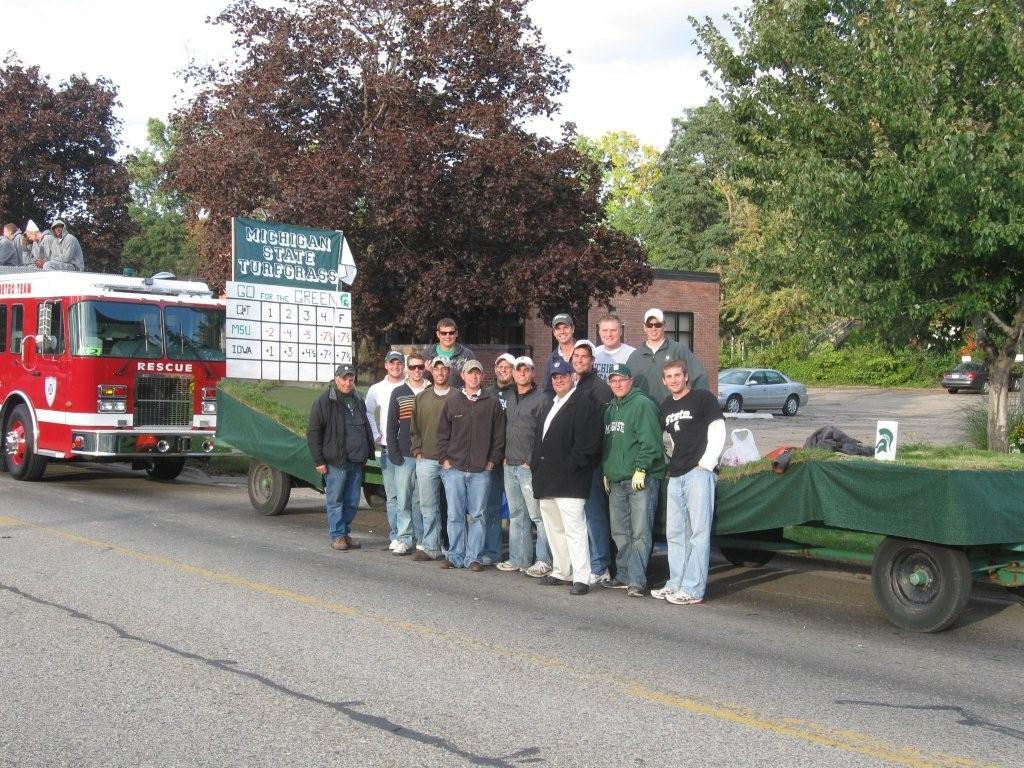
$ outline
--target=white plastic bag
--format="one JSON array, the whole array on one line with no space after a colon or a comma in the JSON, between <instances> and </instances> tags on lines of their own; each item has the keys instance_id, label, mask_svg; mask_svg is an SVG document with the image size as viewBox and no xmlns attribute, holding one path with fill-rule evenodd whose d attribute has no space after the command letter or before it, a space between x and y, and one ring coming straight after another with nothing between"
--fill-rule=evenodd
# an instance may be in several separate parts
<instances>
[{"instance_id":1,"label":"white plastic bag","mask_svg":"<svg viewBox=\"0 0 1024 768\"><path fill-rule=\"evenodd\" d=\"M752 432L746 428L731 430L731 445L724 450L720 462L721 466L736 466L753 461L757 461L760 457Z\"/></svg>"}]
</instances>

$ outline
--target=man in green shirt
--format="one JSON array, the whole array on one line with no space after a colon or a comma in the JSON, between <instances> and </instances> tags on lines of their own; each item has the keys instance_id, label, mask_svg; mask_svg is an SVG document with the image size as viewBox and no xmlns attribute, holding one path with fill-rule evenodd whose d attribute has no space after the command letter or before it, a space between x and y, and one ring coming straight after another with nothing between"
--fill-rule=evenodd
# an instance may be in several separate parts
<instances>
[{"instance_id":1,"label":"man in green shirt","mask_svg":"<svg viewBox=\"0 0 1024 768\"><path fill-rule=\"evenodd\" d=\"M656 504L649 504L649 497L657 499L666 467L659 410L651 399L633 387L633 378L628 365L616 363L610 368L608 382L614 397L604 412L604 432L602 460L605 487L608 491L611 535L617 547L615 580L600 583L607 588L626 588L628 597L643 597L647 582L646 573L652 546L652 533Z\"/></svg>"}]
</instances>

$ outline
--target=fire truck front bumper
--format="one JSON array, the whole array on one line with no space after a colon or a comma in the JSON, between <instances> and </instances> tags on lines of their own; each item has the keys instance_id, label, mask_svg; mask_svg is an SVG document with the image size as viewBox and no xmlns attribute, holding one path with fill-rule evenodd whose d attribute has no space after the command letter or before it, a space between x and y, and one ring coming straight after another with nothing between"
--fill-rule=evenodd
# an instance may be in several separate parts
<instances>
[{"instance_id":1,"label":"fire truck front bumper","mask_svg":"<svg viewBox=\"0 0 1024 768\"><path fill-rule=\"evenodd\" d=\"M217 443L213 431L192 432L148 430L144 428L113 432L106 430L73 430L70 455L97 458L153 458L157 457L198 458L231 453L231 448Z\"/></svg>"}]
</instances>

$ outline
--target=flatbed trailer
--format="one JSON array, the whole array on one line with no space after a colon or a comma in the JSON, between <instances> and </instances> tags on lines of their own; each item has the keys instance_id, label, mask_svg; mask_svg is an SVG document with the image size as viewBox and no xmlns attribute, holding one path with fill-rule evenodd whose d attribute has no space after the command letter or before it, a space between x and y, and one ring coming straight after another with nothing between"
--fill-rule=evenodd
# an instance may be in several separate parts
<instances>
[{"instance_id":1,"label":"flatbed trailer","mask_svg":"<svg viewBox=\"0 0 1024 768\"><path fill-rule=\"evenodd\" d=\"M287 506L293 487L306 487L324 493L323 476L316 472L305 437L218 388L217 394L218 414L217 440L252 458L247 474L247 491L252 506L260 514L271 516L281 514ZM364 471L363 491L368 503L373 504L381 497L383 484L379 461L376 457L368 461Z\"/></svg>"},{"instance_id":2,"label":"flatbed trailer","mask_svg":"<svg viewBox=\"0 0 1024 768\"><path fill-rule=\"evenodd\" d=\"M728 561L738 565L764 565L777 552L870 566L874 596L888 619L898 627L917 632L938 632L954 624L965 610L975 580L1024 592L1024 471L932 469L852 458L838 461L813 460L794 464L781 476L769 472L731 479L726 474L717 488L714 541Z\"/></svg>"}]
</instances>

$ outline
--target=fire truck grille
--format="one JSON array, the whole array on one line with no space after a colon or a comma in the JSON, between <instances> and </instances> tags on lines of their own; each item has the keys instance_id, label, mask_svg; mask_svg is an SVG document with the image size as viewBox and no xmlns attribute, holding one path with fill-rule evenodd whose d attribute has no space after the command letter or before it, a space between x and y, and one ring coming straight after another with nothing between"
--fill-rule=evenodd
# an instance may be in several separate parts
<instances>
[{"instance_id":1,"label":"fire truck grille","mask_svg":"<svg viewBox=\"0 0 1024 768\"><path fill-rule=\"evenodd\" d=\"M193 417L192 382L190 378L167 376L141 375L136 378L135 387L135 417L134 422L136 426L191 426Z\"/></svg>"}]
</instances>

